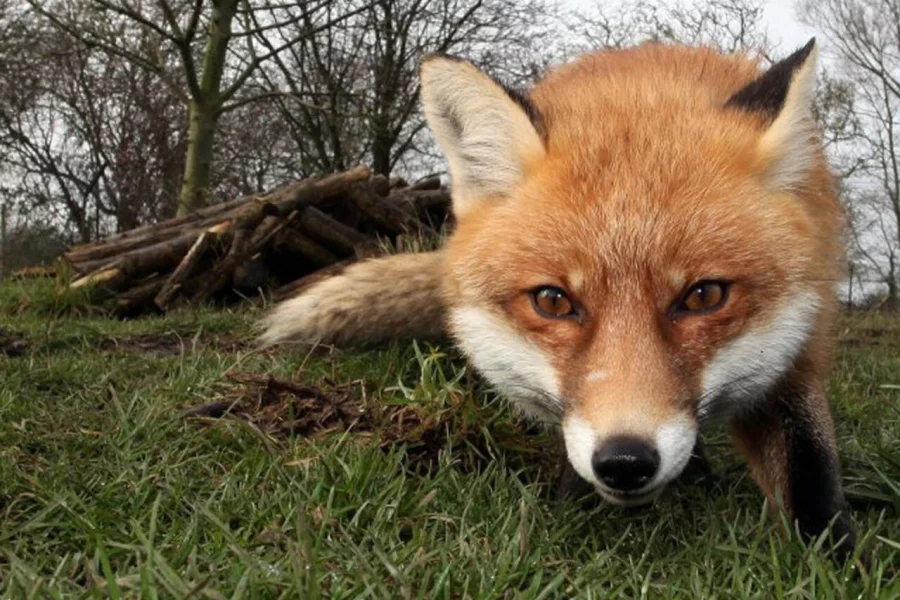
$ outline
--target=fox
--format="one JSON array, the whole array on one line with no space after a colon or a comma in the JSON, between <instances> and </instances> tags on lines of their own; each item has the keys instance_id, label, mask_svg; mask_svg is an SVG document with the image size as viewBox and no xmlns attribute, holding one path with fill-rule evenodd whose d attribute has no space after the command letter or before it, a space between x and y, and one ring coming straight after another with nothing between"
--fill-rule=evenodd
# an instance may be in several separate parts
<instances>
[{"instance_id":1,"label":"fox","mask_svg":"<svg viewBox=\"0 0 900 600\"><path fill-rule=\"evenodd\" d=\"M606 502L628 506L652 504L689 463L705 424L725 421L737 450L772 508L786 511L804 537L830 534L843 556L855 548L856 536L842 486L834 422L826 392L838 305L836 287L844 275L844 216L813 114L818 48L816 39L765 69L755 57L703 47L652 43L590 52L552 69L526 91L510 88L462 58L430 54L420 63L421 101L427 123L448 163L454 227L440 250L367 259L279 304L262 320L263 345L303 342L366 346L396 339L451 337L476 371L524 415L561 431L568 468Z\"/></svg>"}]
</instances>

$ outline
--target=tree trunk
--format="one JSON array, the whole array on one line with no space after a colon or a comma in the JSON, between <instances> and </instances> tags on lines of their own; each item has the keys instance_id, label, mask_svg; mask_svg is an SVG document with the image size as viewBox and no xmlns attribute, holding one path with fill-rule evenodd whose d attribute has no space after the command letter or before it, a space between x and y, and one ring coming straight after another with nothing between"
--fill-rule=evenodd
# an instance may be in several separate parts
<instances>
[{"instance_id":1,"label":"tree trunk","mask_svg":"<svg viewBox=\"0 0 900 600\"><path fill-rule=\"evenodd\" d=\"M376 16L374 26L378 29L375 33L376 39L381 38L381 43L378 50L380 54L374 67L374 113L370 121L372 141L372 169L374 173L386 177L390 175L392 150L398 136L394 132L393 113L396 109L396 101L398 94L398 75L395 27L394 3L389 1L381 1L373 11L373 16L378 14L378 8L382 11L379 23Z\"/></svg>"},{"instance_id":2,"label":"tree trunk","mask_svg":"<svg viewBox=\"0 0 900 600\"><path fill-rule=\"evenodd\" d=\"M188 136L188 146L177 216L185 216L207 205L210 191L211 169L213 156L215 127L217 119L208 108L203 108L200 103L195 100L190 105L190 120Z\"/></svg>"},{"instance_id":3,"label":"tree trunk","mask_svg":"<svg viewBox=\"0 0 900 600\"><path fill-rule=\"evenodd\" d=\"M889 255L889 270L885 281L888 288L888 294L885 302L883 306L887 310L892 311L896 311L900 310L900 285L898 285L898 273L895 255L892 251Z\"/></svg>"},{"instance_id":4,"label":"tree trunk","mask_svg":"<svg viewBox=\"0 0 900 600\"><path fill-rule=\"evenodd\" d=\"M7 204L4 201L0 206L0 279L7 275Z\"/></svg>"},{"instance_id":5,"label":"tree trunk","mask_svg":"<svg viewBox=\"0 0 900 600\"><path fill-rule=\"evenodd\" d=\"M221 85L227 54L227 48L232 36L231 24L236 12L237 0L223 0L213 5L206 47L204 51L202 76L199 82L199 89L193 90L189 110L188 145L177 216L183 216L205 206L210 194L211 170L214 152L215 130L222 106Z\"/></svg>"}]
</instances>

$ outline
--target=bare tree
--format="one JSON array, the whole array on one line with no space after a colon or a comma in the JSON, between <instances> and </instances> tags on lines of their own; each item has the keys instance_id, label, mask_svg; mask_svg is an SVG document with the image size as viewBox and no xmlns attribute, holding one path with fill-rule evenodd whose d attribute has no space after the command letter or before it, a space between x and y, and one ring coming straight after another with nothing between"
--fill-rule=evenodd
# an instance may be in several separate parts
<instances>
[{"instance_id":1,"label":"bare tree","mask_svg":"<svg viewBox=\"0 0 900 600\"><path fill-rule=\"evenodd\" d=\"M648 41L681 43L691 45L711 45L726 53L747 52L769 58L772 45L765 32L762 20L764 4L761 0L711 0L704 2L698 0L688 4L667 2L659 0L644 2L637 0L629 0L612 8L599 3L592 12L581 16L574 28L591 47L619 47Z\"/></svg>"},{"instance_id":2,"label":"bare tree","mask_svg":"<svg viewBox=\"0 0 900 600\"><path fill-rule=\"evenodd\" d=\"M802 18L827 34L829 45L841 68L848 94L852 92L855 117L859 122L857 134L841 143L844 153L857 157L855 167L847 178L847 185L855 189L845 197L853 219L853 236L859 255L865 259L867 266L888 288L888 305L900 309L900 151L897 144L900 134L900 0L806 0L801 7Z\"/></svg>"},{"instance_id":3,"label":"bare tree","mask_svg":"<svg viewBox=\"0 0 900 600\"><path fill-rule=\"evenodd\" d=\"M267 3L255 6L248 0L161 0L146 4L125 0L28 0L29 4L55 26L89 48L98 48L121 57L159 78L188 109L188 131L183 179L179 196L178 213L183 214L206 204L210 195L216 128L221 115L260 99L271 97L271 93L253 94L252 79L263 64L308 36L353 15L352 11L327 21L316 20L312 28L293 28L294 35L280 39L263 52L249 56L240 52L242 41L267 42L272 33L299 23L308 22L329 4L329 0L292 4ZM177 55L178 61L163 60L168 55Z\"/></svg>"},{"instance_id":4,"label":"bare tree","mask_svg":"<svg viewBox=\"0 0 900 600\"><path fill-rule=\"evenodd\" d=\"M373 166L374 171L388 176L400 167L407 172L424 157L429 164L430 142L419 109L417 66L426 54L438 52L462 55L511 83L520 83L534 74L542 23L550 19L544 2L530 0L376 0L367 4L361 0L334 0L327 10L342 14L356 14L336 27L321 29L274 59L266 72L270 87L287 86L293 94L278 99L300 153L315 168L342 168L364 159ZM269 52L281 41L274 35L263 48ZM312 22L299 22L292 26L311 29ZM294 36L290 28L279 31L279 36Z\"/></svg>"},{"instance_id":5,"label":"bare tree","mask_svg":"<svg viewBox=\"0 0 900 600\"><path fill-rule=\"evenodd\" d=\"M99 50L88 50L57 31L44 27L31 16L23 14L17 26L24 37L8 64L20 61L27 65L28 77L19 77L20 68L11 73L15 80L0 79L0 88L8 91L0 96L0 169L5 196L21 205L19 214L49 220L62 229L71 228L81 241L96 237L111 224L116 229L133 227L142 220L157 218L175 204L183 144L179 131L183 128L181 113L171 102L171 96L158 80L118 56Z\"/></svg>"}]
</instances>

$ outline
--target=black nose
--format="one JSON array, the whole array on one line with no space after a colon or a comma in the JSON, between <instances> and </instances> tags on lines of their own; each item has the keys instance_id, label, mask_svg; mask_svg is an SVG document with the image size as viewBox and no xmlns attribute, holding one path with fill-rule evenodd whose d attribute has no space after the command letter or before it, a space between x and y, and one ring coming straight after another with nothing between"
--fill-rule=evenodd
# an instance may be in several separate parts
<instances>
[{"instance_id":1,"label":"black nose","mask_svg":"<svg viewBox=\"0 0 900 600\"><path fill-rule=\"evenodd\" d=\"M659 455L655 448L641 439L623 436L609 439L598 449L594 453L592 459L592 468L599 479L611 489L623 491L633 491L645 486L655 475L659 466Z\"/></svg>"}]
</instances>

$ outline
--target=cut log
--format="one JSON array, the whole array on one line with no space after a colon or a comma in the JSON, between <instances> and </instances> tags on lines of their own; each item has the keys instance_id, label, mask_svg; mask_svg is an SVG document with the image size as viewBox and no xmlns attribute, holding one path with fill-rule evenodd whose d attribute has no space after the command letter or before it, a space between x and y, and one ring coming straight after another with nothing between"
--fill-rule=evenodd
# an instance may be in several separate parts
<instances>
[{"instance_id":1,"label":"cut log","mask_svg":"<svg viewBox=\"0 0 900 600\"><path fill-rule=\"evenodd\" d=\"M252 232L245 228L235 229L229 251L213 269L200 278L196 291L190 296L190 303L195 306L202 304L208 300L219 291L232 275L235 268L250 254L249 245Z\"/></svg>"},{"instance_id":2,"label":"cut log","mask_svg":"<svg viewBox=\"0 0 900 600\"><path fill-rule=\"evenodd\" d=\"M232 207L230 210L179 226L172 226L165 222L139 236L126 238L109 244L77 252L73 250L63 255L64 259L80 272L84 272L94 269L105 261L110 262L116 258L131 251L176 238L184 234L192 231L197 234L226 220L233 219L240 208Z\"/></svg>"},{"instance_id":3,"label":"cut log","mask_svg":"<svg viewBox=\"0 0 900 600\"><path fill-rule=\"evenodd\" d=\"M283 220L273 216L266 216L252 233L246 227L237 230L233 238L232 246L229 252L215 268L191 298L191 303L195 305L201 304L207 301L222 289L228 281L232 280L235 270L248 259L255 254L276 235L291 223L297 217L298 211L294 211Z\"/></svg>"},{"instance_id":4,"label":"cut log","mask_svg":"<svg viewBox=\"0 0 900 600\"><path fill-rule=\"evenodd\" d=\"M369 237L331 217L315 207L306 207L300 214L299 221L300 231L328 246L332 249L346 255L352 254L359 249L364 249L368 246L376 246L375 242Z\"/></svg>"},{"instance_id":5,"label":"cut log","mask_svg":"<svg viewBox=\"0 0 900 600\"><path fill-rule=\"evenodd\" d=\"M112 289L117 289L127 282L158 272L166 272L177 265L194 244L201 232L189 231L172 240L157 243L150 246L134 250L74 282L71 287L76 288L88 285L100 285ZM221 238L230 233L231 224L227 222L222 224Z\"/></svg>"},{"instance_id":6,"label":"cut log","mask_svg":"<svg viewBox=\"0 0 900 600\"><path fill-rule=\"evenodd\" d=\"M167 310L172 301L181 290L182 284L192 275L209 248L211 248L219 234L223 231L225 224L220 224L200 234L190 249L176 268L165 282L153 301L162 311Z\"/></svg>"},{"instance_id":7,"label":"cut log","mask_svg":"<svg viewBox=\"0 0 900 600\"><path fill-rule=\"evenodd\" d=\"M219 217L233 209L242 206L257 196L253 195L218 204L201 209L187 215L166 220L158 224L150 224L109 236L99 241L75 246L65 253L64 257L71 261L77 262L90 259L90 252L97 248L115 247L116 243L125 240L132 240L143 237L148 234L155 235L165 231L184 228L184 226L190 224L199 226L200 222L212 217Z\"/></svg>"},{"instance_id":8,"label":"cut log","mask_svg":"<svg viewBox=\"0 0 900 600\"><path fill-rule=\"evenodd\" d=\"M285 229L276 236L275 245L276 252L286 253L290 255L296 260L302 260L312 268L320 268L338 262L339 258L325 247L298 231L291 229Z\"/></svg>"},{"instance_id":9,"label":"cut log","mask_svg":"<svg viewBox=\"0 0 900 600\"><path fill-rule=\"evenodd\" d=\"M259 198L248 204L237 218L237 228L252 229L266 216L285 215L300 208L320 202L330 197L347 191L356 184L367 179L370 173L367 167L361 166L346 172L329 175L319 178L305 180L274 193Z\"/></svg>"},{"instance_id":10,"label":"cut log","mask_svg":"<svg viewBox=\"0 0 900 600\"><path fill-rule=\"evenodd\" d=\"M159 292L165 282L165 278L161 276L156 275L119 294L116 299L116 312L120 314L130 314L140 309L145 306L150 306L154 298Z\"/></svg>"},{"instance_id":11,"label":"cut log","mask_svg":"<svg viewBox=\"0 0 900 600\"><path fill-rule=\"evenodd\" d=\"M151 231L144 235L125 239L117 243L76 251L69 252L63 255L64 259L70 263L77 271L84 273L97 268L102 265L113 261L116 257L133 250L141 248L153 243L164 242L181 236L185 232L178 228L171 228L158 231Z\"/></svg>"},{"instance_id":12,"label":"cut log","mask_svg":"<svg viewBox=\"0 0 900 600\"><path fill-rule=\"evenodd\" d=\"M409 192L426 191L439 190L442 186L440 176L436 175L424 177L413 184L400 191Z\"/></svg>"},{"instance_id":13,"label":"cut log","mask_svg":"<svg viewBox=\"0 0 900 600\"><path fill-rule=\"evenodd\" d=\"M74 281L70 286L71 290L80 288L100 285L112 288L120 286L125 280L125 273L121 268L113 266L109 268L101 269L91 273L88 275Z\"/></svg>"},{"instance_id":14,"label":"cut log","mask_svg":"<svg viewBox=\"0 0 900 600\"><path fill-rule=\"evenodd\" d=\"M390 177L389 182L389 187L391 191L397 188L407 188L409 185L406 179L400 177L394 176L396 177Z\"/></svg>"},{"instance_id":15,"label":"cut log","mask_svg":"<svg viewBox=\"0 0 900 600\"><path fill-rule=\"evenodd\" d=\"M435 213L441 213L445 214L450 210L451 202L451 197L449 192L445 190L429 190L412 192L404 190L405 191L394 192L389 196L389 200L397 206L406 211L416 215L420 218L426 215L431 215Z\"/></svg>"},{"instance_id":16,"label":"cut log","mask_svg":"<svg viewBox=\"0 0 900 600\"><path fill-rule=\"evenodd\" d=\"M349 196L359 209L382 228L394 235L406 232L413 232L419 230L422 224L411 214L401 208L393 202L384 197L379 195L367 186L356 185L349 192Z\"/></svg>"},{"instance_id":17,"label":"cut log","mask_svg":"<svg viewBox=\"0 0 900 600\"><path fill-rule=\"evenodd\" d=\"M197 305L211 301L233 301L248 295L266 295L271 288L279 296L302 288L358 259L381 255L386 247L418 247L417 234L433 232L425 222L437 222L449 211L449 195L435 176L423 179L410 186L404 179L373 175L363 166L341 173L334 173L285 184L269 192L245 197L202 209L192 214L117 234L100 241L69 248L60 264L60 277L77 274L71 288L102 287L107 293L85 295L90 302L111 302L110 307L119 314L136 315L146 311L166 311L182 305Z\"/></svg>"},{"instance_id":18,"label":"cut log","mask_svg":"<svg viewBox=\"0 0 900 600\"><path fill-rule=\"evenodd\" d=\"M391 184L389 179L383 175L378 174L371 177L369 181L369 187L372 192L380 196L387 196L391 190Z\"/></svg>"}]
</instances>

